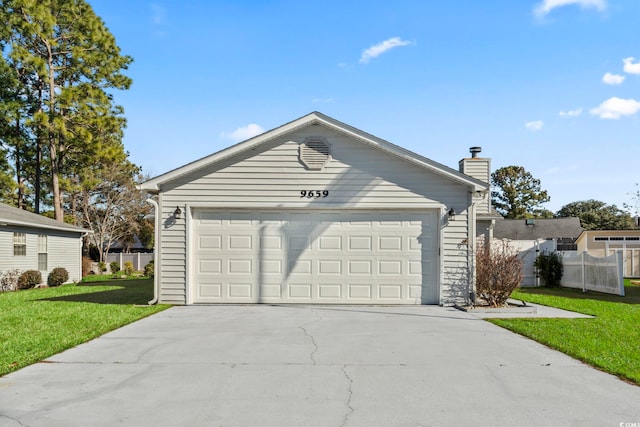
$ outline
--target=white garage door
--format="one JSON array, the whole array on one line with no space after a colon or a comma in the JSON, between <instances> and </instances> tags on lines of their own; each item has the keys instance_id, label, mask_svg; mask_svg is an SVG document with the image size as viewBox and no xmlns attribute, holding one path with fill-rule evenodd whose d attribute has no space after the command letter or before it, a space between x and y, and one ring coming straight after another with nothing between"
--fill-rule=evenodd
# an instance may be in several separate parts
<instances>
[{"instance_id":1,"label":"white garage door","mask_svg":"<svg viewBox=\"0 0 640 427\"><path fill-rule=\"evenodd\" d=\"M191 287L192 303L288 303L405 304L438 303L438 217L436 211L409 212L313 211L270 211L258 212L194 210Z\"/></svg>"}]
</instances>

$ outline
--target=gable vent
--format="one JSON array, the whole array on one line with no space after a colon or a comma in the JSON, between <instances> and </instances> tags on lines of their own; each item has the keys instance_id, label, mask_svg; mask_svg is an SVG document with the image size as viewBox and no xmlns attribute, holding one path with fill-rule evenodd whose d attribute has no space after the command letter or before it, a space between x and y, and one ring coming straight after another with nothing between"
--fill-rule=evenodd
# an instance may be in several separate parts
<instances>
[{"instance_id":1,"label":"gable vent","mask_svg":"<svg viewBox=\"0 0 640 427\"><path fill-rule=\"evenodd\" d=\"M314 136L310 137L307 137L299 147L299 157L301 162L310 170L320 170L329 162L331 157L330 152L330 146L324 137Z\"/></svg>"}]
</instances>

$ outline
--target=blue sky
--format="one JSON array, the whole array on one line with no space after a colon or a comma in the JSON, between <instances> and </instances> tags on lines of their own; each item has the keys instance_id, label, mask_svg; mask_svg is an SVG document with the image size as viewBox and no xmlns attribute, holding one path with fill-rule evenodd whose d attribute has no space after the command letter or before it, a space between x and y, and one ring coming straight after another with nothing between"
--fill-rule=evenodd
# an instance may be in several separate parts
<instances>
[{"instance_id":1,"label":"blue sky","mask_svg":"<svg viewBox=\"0 0 640 427\"><path fill-rule=\"evenodd\" d=\"M135 59L127 74L135 80L130 90L116 94L116 101L124 107L128 123L124 142L132 160L153 177L316 110L453 168L471 147L480 145L494 168L519 164L540 180L552 199L545 207L553 211L572 201L596 199L621 207L640 180L640 41L639 0L436 0L394 1L212 0L186 1L88 0L115 37L122 51Z\"/></svg>"}]
</instances>

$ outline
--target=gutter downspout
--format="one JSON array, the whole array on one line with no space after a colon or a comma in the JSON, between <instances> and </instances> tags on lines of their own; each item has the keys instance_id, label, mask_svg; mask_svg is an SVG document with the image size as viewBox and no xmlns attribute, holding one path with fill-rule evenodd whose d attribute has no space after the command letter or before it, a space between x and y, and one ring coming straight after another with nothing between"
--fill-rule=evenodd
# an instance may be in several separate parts
<instances>
[{"instance_id":1,"label":"gutter downspout","mask_svg":"<svg viewBox=\"0 0 640 427\"><path fill-rule=\"evenodd\" d=\"M158 242L160 226L159 222L160 220L159 210L159 206L157 202L152 198L148 198L144 200L154 206L154 295L152 300L148 301L148 305L153 305L157 304L159 296L159 292L158 288L159 280L158 274L159 270L158 259Z\"/></svg>"}]
</instances>

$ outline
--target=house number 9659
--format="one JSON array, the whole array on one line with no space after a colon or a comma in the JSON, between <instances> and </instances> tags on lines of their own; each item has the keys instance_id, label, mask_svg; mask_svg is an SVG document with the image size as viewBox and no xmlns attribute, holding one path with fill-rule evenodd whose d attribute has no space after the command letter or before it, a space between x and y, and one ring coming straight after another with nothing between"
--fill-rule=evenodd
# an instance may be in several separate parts
<instances>
[{"instance_id":1,"label":"house number 9659","mask_svg":"<svg viewBox=\"0 0 640 427\"><path fill-rule=\"evenodd\" d=\"M328 197L330 191L326 190L301 190L300 193L300 198L306 198L311 199L324 198Z\"/></svg>"}]
</instances>

